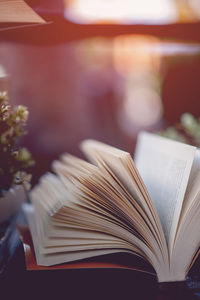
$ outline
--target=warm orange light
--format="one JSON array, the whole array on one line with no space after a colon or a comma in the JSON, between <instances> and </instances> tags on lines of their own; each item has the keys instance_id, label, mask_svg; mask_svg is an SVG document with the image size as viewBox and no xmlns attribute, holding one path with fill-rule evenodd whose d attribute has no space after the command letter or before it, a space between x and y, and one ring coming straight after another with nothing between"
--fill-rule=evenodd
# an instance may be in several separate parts
<instances>
[{"instance_id":1,"label":"warm orange light","mask_svg":"<svg viewBox=\"0 0 200 300\"><path fill-rule=\"evenodd\" d=\"M153 126L159 122L162 118L163 110L162 100L160 95L159 76L163 50L161 41L157 38L150 36L127 35L125 36L119 36L114 38L113 47L113 55L114 65L119 74L123 75L125 83L124 93L124 97L121 109L119 113L119 118L122 128L129 134L135 134L136 131L142 128L148 128Z\"/></svg>"},{"instance_id":2,"label":"warm orange light","mask_svg":"<svg viewBox=\"0 0 200 300\"><path fill-rule=\"evenodd\" d=\"M153 70L158 70L160 66L161 54L161 47L160 49L161 44L159 39L155 37L145 36L129 35L124 36L119 36L114 38L113 47L113 55L114 63L115 67L119 73L124 74L134 71L150 70L155 69ZM155 46L157 50L155 54L154 50Z\"/></svg>"},{"instance_id":3,"label":"warm orange light","mask_svg":"<svg viewBox=\"0 0 200 300\"><path fill-rule=\"evenodd\" d=\"M194 16L198 19L200 19L200 1L198 0L189 0L189 4Z\"/></svg>"},{"instance_id":4,"label":"warm orange light","mask_svg":"<svg viewBox=\"0 0 200 300\"><path fill-rule=\"evenodd\" d=\"M98 37L98 38L87 39L79 41L76 46L74 50L74 54L76 58L80 65L84 67L89 68L103 69L108 67L112 62L112 54L113 40L111 39L106 38L102 37Z\"/></svg>"},{"instance_id":5,"label":"warm orange light","mask_svg":"<svg viewBox=\"0 0 200 300\"><path fill-rule=\"evenodd\" d=\"M81 41L78 43L74 53L79 64L84 70L84 77L94 84L98 82L97 86L101 89L95 88L95 92L101 98L101 90L109 86L113 88L114 74L115 78L120 78L121 85L120 96L118 89L115 89L116 102L119 106L118 118L120 126L129 134L134 134L138 129L151 127L159 123L162 118L163 112L163 107L160 92L160 81L159 77L163 51L168 51L168 44L166 44L167 50L158 38L150 36L130 35L123 35L111 39L100 37ZM120 102L118 101L122 93L123 95ZM111 69L117 71L112 73Z\"/></svg>"},{"instance_id":6,"label":"warm orange light","mask_svg":"<svg viewBox=\"0 0 200 300\"><path fill-rule=\"evenodd\" d=\"M160 97L159 93L149 86L136 87L127 91L126 99L124 103L124 109L125 115L129 124L130 130L133 126L142 127L142 128L151 126L161 120L163 110L161 97Z\"/></svg>"},{"instance_id":7,"label":"warm orange light","mask_svg":"<svg viewBox=\"0 0 200 300\"><path fill-rule=\"evenodd\" d=\"M200 4L199 1L199 0L195 1L195 4L194 1L186 0L174 0L177 6L177 8L179 16L179 22L192 22L196 21L196 19L195 12L197 8L196 6L194 10L192 6L193 4L197 6L196 4L197 2L198 1L198 5Z\"/></svg>"}]
</instances>

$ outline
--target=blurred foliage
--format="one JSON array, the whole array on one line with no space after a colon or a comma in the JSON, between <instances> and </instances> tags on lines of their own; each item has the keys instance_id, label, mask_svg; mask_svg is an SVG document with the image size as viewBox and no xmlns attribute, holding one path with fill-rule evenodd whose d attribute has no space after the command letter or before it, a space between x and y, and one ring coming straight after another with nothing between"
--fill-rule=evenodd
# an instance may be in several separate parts
<instances>
[{"instance_id":1,"label":"blurred foliage","mask_svg":"<svg viewBox=\"0 0 200 300\"><path fill-rule=\"evenodd\" d=\"M32 157L30 152L25 148L20 148L18 144L19 144L19 139L27 133L25 128L28 117L28 111L26 107L21 105L14 107L11 106L6 92L0 92L0 196L3 196L6 191L13 185L18 184L23 184L25 188L29 188L31 178L31 174L27 174L26 170L34 164L34 161Z\"/></svg>"},{"instance_id":2,"label":"blurred foliage","mask_svg":"<svg viewBox=\"0 0 200 300\"><path fill-rule=\"evenodd\" d=\"M167 137L171 139L175 140L189 144L199 147L200 147L200 118L195 118L192 114L188 113L186 113L181 116L181 121L173 126L169 127L165 130L158 132L161 136Z\"/></svg>"}]
</instances>

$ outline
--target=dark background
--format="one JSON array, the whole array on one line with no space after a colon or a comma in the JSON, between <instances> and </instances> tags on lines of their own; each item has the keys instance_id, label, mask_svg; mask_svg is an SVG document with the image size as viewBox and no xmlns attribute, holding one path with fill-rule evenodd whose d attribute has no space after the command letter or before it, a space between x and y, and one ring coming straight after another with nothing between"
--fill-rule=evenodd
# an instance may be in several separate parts
<instances>
[{"instance_id":1,"label":"dark background","mask_svg":"<svg viewBox=\"0 0 200 300\"><path fill-rule=\"evenodd\" d=\"M47 1L34 0L26 2L49 23L44 25L5 31L0 33L0 64L8 75L6 78L0 78L0 88L8 90L12 103L26 105L30 113L28 124L29 134L23 139L22 144L30 149L36 161L33 171L33 185L43 173L50 169L51 162L65 151L82 157L78 147L81 140L88 138L94 138L126 150L133 154L137 134L141 129L155 131L165 128L178 122L182 113L189 112L199 118L200 108L200 87L199 83L200 73L200 22L181 23L165 25L133 25L107 24L81 25L72 23L64 18L64 1ZM163 112L158 120L147 126L139 125L129 120L123 107L126 100L126 86L131 76L135 76L136 80L128 86L137 87L138 83L137 78L139 72L143 69L139 84L145 80L146 73L150 74L145 60L137 57L141 51L134 53L134 46L141 42L141 38L145 39L147 50L149 56L152 75L159 86L159 94ZM124 73L120 74L113 59L113 49L120 48L120 43L115 47L116 40L119 35L134 39L129 44L128 54L133 63L129 68L129 58L125 52L120 54L122 60L127 56L125 65L128 70ZM174 44L181 43L185 46L197 47L197 51L183 50L173 51L169 54L165 46L161 52L154 54L154 47L149 53L147 45L152 43L158 46L166 42ZM133 115L136 108L133 104L131 108ZM140 110L138 114L142 118L144 112ZM159 63L158 67L154 66L156 58ZM141 66L136 62L141 59ZM140 96L136 104L141 102ZM153 113L153 105L149 114ZM131 55L133 51L135 56Z\"/></svg>"}]
</instances>

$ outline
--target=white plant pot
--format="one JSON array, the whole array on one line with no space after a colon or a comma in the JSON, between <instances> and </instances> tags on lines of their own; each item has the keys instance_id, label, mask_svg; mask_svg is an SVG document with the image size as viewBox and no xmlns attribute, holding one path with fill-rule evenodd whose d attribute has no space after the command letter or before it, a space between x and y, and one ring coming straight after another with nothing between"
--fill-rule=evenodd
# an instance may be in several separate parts
<instances>
[{"instance_id":1,"label":"white plant pot","mask_svg":"<svg viewBox=\"0 0 200 300\"><path fill-rule=\"evenodd\" d=\"M6 196L0 197L0 222L6 221L7 219L19 211L21 207L22 203L24 203L26 200L26 194L23 186L21 185L17 185L7 191L5 195Z\"/></svg>"}]
</instances>

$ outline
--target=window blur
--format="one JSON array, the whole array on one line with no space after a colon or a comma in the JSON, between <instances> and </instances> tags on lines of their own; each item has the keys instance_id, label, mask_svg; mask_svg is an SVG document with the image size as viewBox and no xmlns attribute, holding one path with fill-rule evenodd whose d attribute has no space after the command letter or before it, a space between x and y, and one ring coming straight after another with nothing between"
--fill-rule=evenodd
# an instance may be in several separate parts
<instances>
[{"instance_id":1,"label":"window blur","mask_svg":"<svg viewBox=\"0 0 200 300\"><path fill-rule=\"evenodd\" d=\"M183 22L187 21L194 22L200 19L200 7L199 0L150 0L139 0L141 1L133 0L109 0L111 1L103 0L65 0L66 9L65 10L65 17L77 23L110 23L133 24L165 24Z\"/></svg>"},{"instance_id":2,"label":"window blur","mask_svg":"<svg viewBox=\"0 0 200 300\"><path fill-rule=\"evenodd\" d=\"M0 88L8 90L13 103L26 105L29 109L30 113L28 128L29 133L22 142L31 150L36 161L34 176L35 183L41 174L50 169L51 162L65 151L82 157L78 147L81 140L88 138L93 138L121 148L133 153L137 133L141 130L157 131L178 121L183 112L192 112L196 117L200 117L200 44L192 40L166 39L164 33L162 38L143 33L145 34L125 34L112 37L95 35L89 38L82 38L72 41L49 45L35 45L19 43L0 42ZM165 10L163 22L183 22L187 20L193 21L200 18L200 6L198 1L192 0L184 1L165 1L159 12L161 18L161 9ZM100 15L99 11L107 11L106 6L109 1L92 1L86 0L85 5L90 5L92 17L86 21L101 23L105 16ZM79 18L79 23L86 22L78 13L80 13L84 1L79 0L66 1L67 17ZM121 11L120 1L116 1L119 8L113 12L112 18L108 13L105 22L115 22L130 23L130 19L122 18L122 14L126 15L129 13ZM137 2L142 4L133 11L140 16L146 15L144 1L131 1L133 7ZM150 19L161 22L152 14L147 21L152 23ZM155 4L162 1L146 1L152 4L152 11ZM105 6L105 10L100 10L99 5ZM166 15L170 16L170 12L174 11L169 20ZM96 16L92 11L96 6ZM135 17L131 16L133 23ZM121 12L120 18L116 18Z\"/></svg>"}]
</instances>

